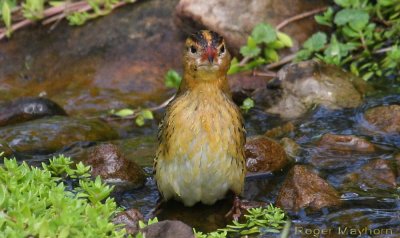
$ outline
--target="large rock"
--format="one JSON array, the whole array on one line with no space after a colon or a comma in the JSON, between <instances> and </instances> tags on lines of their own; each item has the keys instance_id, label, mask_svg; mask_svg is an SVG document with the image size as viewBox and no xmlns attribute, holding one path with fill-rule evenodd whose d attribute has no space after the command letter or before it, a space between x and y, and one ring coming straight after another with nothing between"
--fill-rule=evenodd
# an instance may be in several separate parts
<instances>
[{"instance_id":1,"label":"large rock","mask_svg":"<svg viewBox=\"0 0 400 238\"><path fill-rule=\"evenodd\" d=\"M345 182L344 187L356 187L360 188L364 190L369 189L381 189L396 188L396 172L391 166L388 160L379 159L375 159L365 165L359 170L355 172L348 175Z\"/></svg>"},{"instance_id":2,"label":"large rock","mask_svg":"<svg viewBox=\"0 0 400 238\"><path fill-rule=\"evenodd\" d=\"M48 116L61 115L66 115L66 112L57 104L49 99L45 98L37 97L26 97L3 103L0 106L0 126L3 126L17 123L36 119Z\"/></svg>"},{"instance_id":3,"label":"large rock","mask_svg":"<svg viewBox=\"0 0 400 238\"><path fill-rule=\"evenodd\" d=\"M352 135L337 135L328 133L323 135L317 143L318 147L322 149L353 152L366 153L370 153L375 152L376 149L374 145L365 139Z\"/></svg>"},{"instance_id":4,"label":"large rock","mask_svg":"<svg viewBox=\"0 0 400 238\"><path fill-rule=\"evenodd\" d=\"M32 153L36 154L41 153L51 153L77 142L88 141L102 141L116 139L119 135L108 125L100 120L94 119L73 118L60 116L55 116L50 118L44 118L1 128L0 131L0 136L15 152L22 153Z\"/></svg>"},{"instance_id":5,"label":"large rock","mask_svg":"<svg viewBox=\"0 0 400 238\"><path fill-rule=\"evenodd\" d=\"M366 121L370 124L368 129L378 132L389 133L393 133L400 134L400 105L394 105L381 106L369 109L364 113L364 117Z\"/></svg>"},{"instance_id":6,"label":"large rock","mask_svg":"<svg viewBox=\"0 0 400 238\"><path fill-rule=\"evenodd\" d=\"M142 168L133 161L126 158L120 151L118 147L112 144L101 144L101 145L90 148L88 154L88 158L83 162L86 164L91 165L92 169L91 175L95 176L99 176L103 179L109 182L116 183L126 183L129 187L136 188L140 187L145 184L146 178L145 174Z\"/></svg>"},{"instance_id":7,"label":"large rock","mask_svg":"<svg viewBox=\"0 0 400 238\"><path fill-rule=\"evenodd\" d=\"M193 231L193 229L184 223L180 221L166 220L167 221L162 221L148 226L140 230L144 237L149 238L195 238Z\"/></svg>"},{"instance_id":8,"label":"large rock","mask_svg":"<svg viewBox=\"0 0 400 238\"><path fill-rule=\"evenodd\" d=\"M246 143L245 148L246 163L247 171L252 172L273 172L278 171L284 168L289 162L284 149L279 143L273 140L266 137L257 137L249 139Z\"/></svg>"},{"instance_id":9,"label":"large rock","mask_svg":"<svg viewBox=\"0 0 400 238\"><path fill-rule=\"evenodd\" d=\"M202 28L213 30L221 34L235 53L239 48L246 43L247 37L258 23L269 23L275 26L281 22L295 15L327 5L330 1L325 1L310 0L306 1L298 0L263 0L241 1L219 0L200 1L192 0L181 0L176 8L176 22L178 26L189 32ZM282 30L289 34L296 40L294 49L298 49L299 44L306 40L316 29L316 24L313 18L309 17L300 21L295 21Z\"/></svg>"},{"instance_id":10,"label":"large rock","mask_svg":"<svg viewBox=\"0 0 400 238\"><path fill-rule=\"evenodd\" d=\"M288 174L280 190L276 201L276 205L285 209L286 210L297 211L302 208L309 208L312 210L318 210L324 207L339 206L341 203L338 192L322 178L303 165L295 165Z\"/></svg>"},{"instance_id":11,"label":"large rock","mask_svg":"<svg viewBox=\"0 0 400 238\"><path fill-rule=\"evenodd\" d=\"M302 115L316 105L321 105L330 109L354 108L360 105L363 99L364 82L359 78L350 73L344 71L336 66L326 64L311 60L287 65L278 72L278 77L269 83L265 89L255 90L253 97L258 105L265 107L266 112L279 115L284 118L295 118Z\"/></svg>"},{"instance_id":12,"label":"large rock","mask_svg":"<svg viewBox=\"0 0 400 238\"><path fill-rule=\"evenodd\" d=\"M180 69L182 65L181 60L184 38L174 24L171 16L178 1L151 0L153 1L137 1L115 11L108 15L89 22L79 27L71 27L67 21L61 21L49 34L49 27L43 26L25 28L15 33L10 40L1 42L0 47L0 101L22 96L36 96L44 93L60 104L71 115L79 114L89 115L115 108L123 108L137 106L150 106L145 104L151 101L158 103L169 97L164 82L164 75L170 69Z\"/></svg>"}]
</instances>

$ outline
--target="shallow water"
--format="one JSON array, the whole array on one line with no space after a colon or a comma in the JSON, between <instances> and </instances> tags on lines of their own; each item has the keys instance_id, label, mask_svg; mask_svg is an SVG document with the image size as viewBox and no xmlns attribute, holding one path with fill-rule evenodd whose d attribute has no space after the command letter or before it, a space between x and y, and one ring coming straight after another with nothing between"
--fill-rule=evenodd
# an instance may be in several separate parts
<instances>
[{"instance_id":1,"label":"shallow water","mask_svg":"<svg viewBox=\"0 0 400 238\"><path fill-rule=\"evenodd\" d=\"M113 108L143 106L153 106L169 97L172 92L163 86L163 75L170 67L179 70L182 37L173 26L170 14L177 1L170 1L165 6L161 0L144 1L139 4L121 9L109 17L94 21L83 27L73 29L62 23L51 35L43 30L31 29L15 34L14 38L4 46L0 47L0 84L1 100L46 92L48 96L64 107L71 116L93 116ZM301 152L295 159L296 163L309 165L315 168L318 173L340 192L343 205L337 209L324 209L319 212L302 211L289 214L292 223L290 237L301 237L295 230L311 228L322 233L322 229L332 229L331 234L324 237L337 237L339 228L392 229L393 237L400 237L400 192L393 189L381 190L367 189L363 187L342 187L346 175L359 169L372 159L379 158L392 161L393 155L399 152L400 142L400 135L388 135L371 132L363 117L363 112L374 106L400 103L400 84L390 79L383 79L374 84L376 91L367 97L362 105L354 109L337 110L333 111L317 107L301 118L292 122L297 129L288 135L301 146ZM125 208L137 208L148 218L152 216L159 197L155 184L152 178L152 159L155 152L157 127L163 111L155 113L156 120L148 123L143 127L137 127L130 121L115 121L110 124L118 131L122 152L142 165L149 176L145 186L139 189L124 191L116 191L113 195L118 203ZM174 202L166 204L157 216L161 219L179 219L203 231L210 231L225 226L224 214L230 209L231 201L225 199L214 206L204 206L198 205L193 208L186 208ZM379 147L377 152L369 154L342 154L317 150L315 143L322 135L328 133L362 136ZM279 173L247 179L243 197L250 200L274 203L282 182L290 167ZM263 134L268 130L277 126L283 125L286 121L274 116L268 115L259 108L251 109L245 117L248 136ZM72 157L78 156L83 150L96 144L95 142L78 142L58 150L54 154L62 153ZM15 154L19 160L26 160L33 164L39 164L54 155L26 154ZM17 48L18 45L25 45L27 37L36 47ZM324 157L323 163L314 161L317 156ZM92 34L103 30L103 34L99 36ZM64 48L70 48L70 51L58 52ZM370 237L373 235L363 234L359 237ZM134 139L128 143L123 143L127 139ZM381 237L391 237L389 233ZM146 81L149 76L153 80Z\"/></svg>"}]
</instances>

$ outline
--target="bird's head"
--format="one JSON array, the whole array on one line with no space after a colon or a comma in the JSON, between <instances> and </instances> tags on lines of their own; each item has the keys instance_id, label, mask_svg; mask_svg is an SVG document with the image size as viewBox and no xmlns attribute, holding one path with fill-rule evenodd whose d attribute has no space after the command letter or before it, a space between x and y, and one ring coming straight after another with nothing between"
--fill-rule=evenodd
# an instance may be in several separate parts
<instances>
[{"instance_id":1,"label":"bird's head","mask_svg":"<svg viewBox=\"0 0 400 238\"><path fill-rule=\"evenodd\" d=\"M185 43L184 58L184 68L186 73L189 73L196 78L206 80L213 77L225 76L229 68L230 64L230 55L227 49L223 38L215 32L206 30L203 30L191 35L187 39Z\"/></svg>"}]
</instances>

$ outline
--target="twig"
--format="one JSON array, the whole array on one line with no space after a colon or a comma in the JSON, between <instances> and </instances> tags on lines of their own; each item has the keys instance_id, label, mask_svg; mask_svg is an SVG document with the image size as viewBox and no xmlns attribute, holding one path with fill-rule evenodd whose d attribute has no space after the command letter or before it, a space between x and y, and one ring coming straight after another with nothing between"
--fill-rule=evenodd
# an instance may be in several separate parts
<instances>
[{"instance_id":1,"label":"twig","mask_svg":"<svg viewBox=\"0 0 400 238\"><path fill-rule=\"evenodd\" d=\"M292 61L293 61L293 58L294 60L296 56L295 52L294 54L288 55L283 58L278 62L273 63L266 65L266 67L265 68L269 70L279 67L283 65Z\"/></svg>"},{"instance_id":2,"label":"twig","mask_svg":"<svg viewBox=\"0 0 400 238\"><path fill-rule=\"evenodd\" d=\"M238 65L240 66L244 66L251 58L246 56L247 57L245 57L240 61Z\"/></svg>"},{"instance_id":3,"label":"twig","mask_svg":"<svg viewBox=\"0 0 400 238\"><path fill-rule=\"evenodd\" d=\"M393 46L391 46L389 47L383 48L375 51L372 53L376 54L385 53L390 51L393 50Z\"/></svg>"},{"instance_id":4,"label":"twig","mask_svg":"<svg viewBox=\"0 0 400 238\"><path fill-rule=\"evenodd\" d=\"M108 121L122 120L126 120L135 119L140 111L134 110L135 111L132 115L124 117L113 117L107 116L106 118L102 118ZM165 101L161 104L157 106L149 108L147 109L153 112L161 109L164 108L174 99L175 95Z\"/></svg>"},{"instance_id":5,"label":"twig","mask_svg":"<svg viewBox=\"0 0 400 238\"><path fill-rule=\"evenodd\" d=\"M253 71L252 74L254 76L268 77L272 77L272 78L276 77L277 73L273 72L265 72Z\"/></svg>"},{"instance_id":6,"label":"twig","mask_svg":"<svg viewBox=\"0 0 400 238\"><path fill-rule=\"evenodd\" d=\"M276 29L279 30L280 30L292 22L303 19L304 18L311 16L324 11L327 10L328 7L322 7L317 9L316 9L306 12L296 15L290 18L283 21L276 26Z\"/></svg>"}]
</instances>

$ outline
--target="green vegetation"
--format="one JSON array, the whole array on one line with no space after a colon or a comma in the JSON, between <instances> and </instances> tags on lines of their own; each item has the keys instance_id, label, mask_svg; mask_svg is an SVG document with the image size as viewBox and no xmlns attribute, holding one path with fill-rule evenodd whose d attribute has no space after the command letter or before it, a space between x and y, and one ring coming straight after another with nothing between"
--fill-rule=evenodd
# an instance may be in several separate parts
<instances>
[{"instance_id":1,"label":"green vegetation","mask_svg":"<svg viewBox=\"0 0 400 238\"><path fill-rule=\"evenodd\" d=\"M399 77L400 65L400 0L379 0L375 2L366 0L335 0L335 2L340 8L336 10L329 8L321 15L314 17L319 24L327 26L331 28L332 32L330 38L324 33L319 32L310 37L304 44L302 49L297 54L297 60L305 60L313 57L321 60L327 63L342 66L349 69L353 73L360 76L366 80L373 78L379 78L383 76L392 76Z\"/></svg>"},{"instance_id":2,"label":"green vegetation","mask_svg":"<svg viewBox=\"0 0 400 238\"><path fill-rule=\"evenodd\" d=\"M56 22L64 18L68 19L69 24L78 26L83 24L90 20L109 14L114 9L129 3L135 2L137 0L85 0L79 1L57 0L53 1L45 0L24 0L20 1L14 0L0 0L0 15L3 25L0 24L0 40L5 36L10 37L12 32L20 28L31 24L35 22L41 21L44 25ZM22 14L23 18L20 17Z\"/></svg>"},{"instance_id":3,"label":"green vegetation","mask_svg":"<svg viewBox=\"0 0 400 238\"><path fill-rule=\"evenodd\" d=\"M240 52L244 58L240 63L237 58L233 58L228 74L232 74L244 71L253 69L261 65L274 62L278 62L280 58L278 54L278 49L289 48L293 45L291 38L287 35L281 32L274 29L271 25L262 23L256 26L247 40L247 44L245 46L241 47Z\"/></svg>"},{"instance_id":4,"label":"green vegetation","mask_svg":"<svg viewBox=\"0 0 400 238\"><path fill-rule=\"evenodd\" d=\"M119 210L115 202L109 195L113 188L103 183L98 176L94 181L89 179L90 166L85 166L81 163L77 164L76 168L72 168L72 161L68 158L61 155L50 160L49 165L43 164L42 169L29 166L24 162L19 165L15 159L4 158L4 164L0 169L0 233L6 237L126 237L125 230L112 223L111 219ZM61 178L67 178L76 185L73 189L62 181Z\"/></svg>"}]
</instances>

